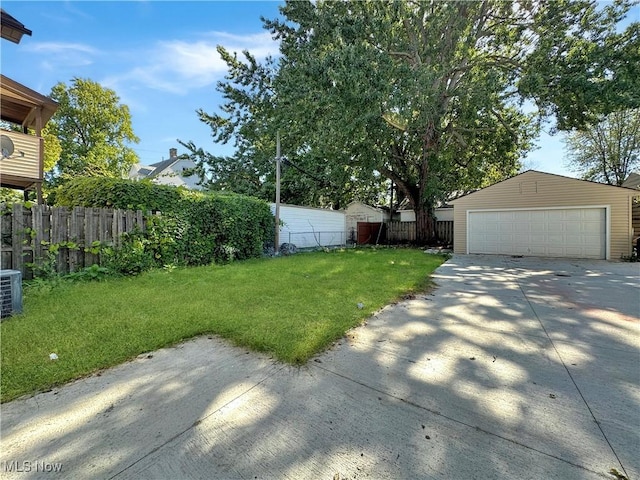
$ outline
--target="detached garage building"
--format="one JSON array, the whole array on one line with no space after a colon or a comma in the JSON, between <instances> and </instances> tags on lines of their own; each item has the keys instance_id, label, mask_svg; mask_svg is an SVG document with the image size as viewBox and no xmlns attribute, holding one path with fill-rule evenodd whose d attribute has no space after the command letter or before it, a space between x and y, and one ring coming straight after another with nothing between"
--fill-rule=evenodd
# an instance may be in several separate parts
<instances>
[{"instance_id":1,"label":"detached garage building","mask_svg":"<svg viewBox=\"0 0 640 480\"><path fill-rule=\"evenodd\" d=\"M462 254L494 254L574 258L619 259L622 255L629 256L632 250L632 225L631 221L632 197L639 195L638 191L627 188L612 186L531 170L450 202L454 205L454 252Z\"/></svg>"}]
</instances>

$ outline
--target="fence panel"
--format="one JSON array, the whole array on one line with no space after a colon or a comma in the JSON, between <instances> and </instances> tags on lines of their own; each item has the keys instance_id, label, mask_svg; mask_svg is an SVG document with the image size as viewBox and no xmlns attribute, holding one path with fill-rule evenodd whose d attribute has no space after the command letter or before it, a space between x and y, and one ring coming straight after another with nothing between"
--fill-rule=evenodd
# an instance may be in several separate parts
<instances>
[{"instance_id":1,"label":"fence panel","mask_svg":"<svg viewBox=\"0 0 640 480\"><path fill-rule=\"evenodd\" d=\"M415 242L416 238L416 222L411 222L391 221L386 223L386 238L388 243L411 242Z\"/></svg>"},{"instance_id":2,"label":"fence panel","mask_svg":"<svg viewBox=\"0 0 640 480\"><path fill-rule=\"evenodd\" d=\"M436 221L436 234L439 241L447 245L453 245L454 231L454 221Z\"/></svg>"},{"instance_id":3,"label":"fence panel","mask_svg":"<svg viewBox=\"0 0 640 480\"><path fill-rule=\"evenodd\" d=\"M98 240L105 244L112 244L119 241L120 234L139 229L144 230L144 216L142 211L132 211L76 207L71 210L64 207L51 207L44 205L38 205L28 208L21 204L8 205L2 204L0 208L1 215L0 224L2 235L0 246L0 268L21 270L25 279L32 278L32 269L27 265L31 263L42 264L47 258L49 244L59 246L56 258L56 270L62 274L76 271L99 262L99 256L86 252L85 248L90 247L93 242ZM67 241L75 244L77 248L68 248Z\"/></svg>"},{"instance_id":4,"label":"fence panel","mask_svg":"<svg viewBox=\"0 0 640 480\"><path fill-rule=\"evenodd\" d=\"M415 242L417 237L416 232L416 221L411 222L391 221L386 223L386 238L388 243L397 243L406 242L410 243ZM453 221L435 221L435 228L437 239L441 242L447 244L453 244Z\"/></svg>"}]
</instances>

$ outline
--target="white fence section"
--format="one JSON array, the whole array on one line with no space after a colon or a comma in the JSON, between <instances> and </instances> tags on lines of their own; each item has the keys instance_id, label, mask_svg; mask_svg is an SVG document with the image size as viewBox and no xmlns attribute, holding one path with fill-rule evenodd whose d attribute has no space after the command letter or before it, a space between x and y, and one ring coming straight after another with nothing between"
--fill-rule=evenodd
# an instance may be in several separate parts
<instances>
[{"instance_id":1,"label":"white fence section","mask_svg":"<svg viewBox=\"0 0 640 480\"><path fill-rule=\"evenodd\" d=\"M280 219L283 224L280 229L280 243L291 243L301 248L344 245L346 240L345 212L333 210L280 204ZM275 215L275 204L271 203L271 210Z\"/></svg>"}]
</instances>

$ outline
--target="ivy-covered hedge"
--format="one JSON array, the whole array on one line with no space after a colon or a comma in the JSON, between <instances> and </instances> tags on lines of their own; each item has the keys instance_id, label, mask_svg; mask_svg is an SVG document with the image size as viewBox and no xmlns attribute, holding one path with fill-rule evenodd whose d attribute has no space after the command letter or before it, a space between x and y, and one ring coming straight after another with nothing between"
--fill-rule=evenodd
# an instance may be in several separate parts
<instances>
[{"instance_id":1,"label":"ivy-covered hedge","mask_svg":"<svg viewBox=\"0 0 640 480\"><path fill-rule=\"evenodd\" d=\"M48 198L48 202L56 205L69 207L78 206L101 208L111 208L168 213L181 210L182 206L181 202L186 199L201 196L201 193L190 191L182 187L155 184L147 180L141 181L126 180L114 178L92 177L78 177L65 183L53 191Z\"/></svg>"},{"instance_id":2,"label":"ivy-covered hedge","mask_svg":"<svg viewBox=\"0 0 640 480\"><path fill-rule=\"evenodd\" d=\"M62 185L54 192L55 204L59 206L78 206L104 208L140 209L148 213L146 231L125 235L122 250L110 253L110 265L123 273L133 273L153 266L176 265L201 265L245 259L262 255L265 244L273 242L274 230L274 218L267 203L261 200L237 194L207 193L192 191L179 187L157 185L147 181L136 181L107 178L77 178Z\"/></svg>"}]
</instances>

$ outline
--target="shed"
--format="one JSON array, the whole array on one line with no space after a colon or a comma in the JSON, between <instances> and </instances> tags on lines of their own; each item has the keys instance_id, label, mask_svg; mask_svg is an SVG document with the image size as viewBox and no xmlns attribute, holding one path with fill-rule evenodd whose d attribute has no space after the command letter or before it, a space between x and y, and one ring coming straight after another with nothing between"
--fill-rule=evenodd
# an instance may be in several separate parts
<instances>
[{"instance_id":1,"label":"shed","mask_svg":"<svg viewBox=\"0 0 640 480\"><path fill-rule=\"evenodd\" d=\"M345 226L345 216L344 211L280 204L279 218L283 224L280 229L280 243L293 243L299 248L305 248L323 246L333 246L344 245L346 241ZM270 204L272 213L275 213L275 203Z\"/></svg>"},{"instance_id":2,"label":"shed","mask_svg":"<svg viewBox=\"0 0 640 480\"><path fill-rule=\"evenodd\" d=\"M365 224L381 224L389 220L389 212L379 208L367 205L359 201L355 201L346 206L345 213L347 239L354 242L357 240L358 230L358 223Z\"/></svg>"},{"instance_id":3,"label":"shed","mask_svg":"<svg viewBox=\"0 0 640 480\"><path fill-rule=\"evenodd\" d=\"M529 170L506 180L451 201L454 206L454 252L461 254L496 254L576 258L615 259L630 255L632 250L632 198L639 193L631 189L591 182L533 170Z\"/></svg>"}]
</instances>

